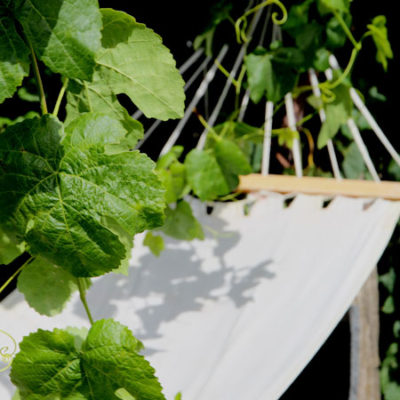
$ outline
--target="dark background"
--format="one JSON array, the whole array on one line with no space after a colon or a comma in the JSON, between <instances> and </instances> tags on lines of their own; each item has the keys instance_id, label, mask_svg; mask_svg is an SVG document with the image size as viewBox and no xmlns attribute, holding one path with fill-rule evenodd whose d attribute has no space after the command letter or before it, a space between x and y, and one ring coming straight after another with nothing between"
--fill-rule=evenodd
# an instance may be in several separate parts
<instances>
[{"instance_id":1,"label":"dark background","mask_svg":"<svg viewBox=\"0 0 400 400\"><path fill-rule=\"evenodd\" d=\"M374 62L375 50L370 40L366 41L353 73L354 82L362 89L367 89L372 86L377 86L379 91L387 96L388 101L384 103L377 102L370 104L371 110L394 145L399 148L398 122L396 118L399 113L398 105L399 75L399 27L393 7L393 1L385 0L376 1L368 0L354 0L352 7L354 35L358 38L364 31L366 25L375 15L382 14L387 15L389 34L395 57L389 64L388 72L384 73L381 66ZM126 11L161 35L166 46L170 48L179 66L194 52L188 44L205 29L210 18L210 7L216 2L208 0L186 2L178 1L114 1L100 0L100 5ZM348 398L349 380L350 340L348 318L345 317L320 351L306 368L302 374L280 400L304 399L313 400L343 400ZM153 149L159 149L171 131L167 126L158 137L154 136L146 145L145 149L152 155L156 153ZM398 266L397 240L386 252L380 265L382 271L386 270L389 262ZM23 115L24 107L31 107L31 105L16 106L15 102L10 100L0 107L0 115ZM386 349L389 342L385 332L391 332L390 321L383 316L382 321L381 339L382 353ZM50 87L51 96L56 96L59 89L59 83L48 84L47 91ZM13 270L12 266L7 268L7 272L2 271L3 279ZM373 154L376 150L373 142L370 148ZM245 4L248 2L239 0L234 3ZM23 260L19 259L13 265L19 265ZM11 285L3 297L15 286Z\"/></svg>"}]
</instances>

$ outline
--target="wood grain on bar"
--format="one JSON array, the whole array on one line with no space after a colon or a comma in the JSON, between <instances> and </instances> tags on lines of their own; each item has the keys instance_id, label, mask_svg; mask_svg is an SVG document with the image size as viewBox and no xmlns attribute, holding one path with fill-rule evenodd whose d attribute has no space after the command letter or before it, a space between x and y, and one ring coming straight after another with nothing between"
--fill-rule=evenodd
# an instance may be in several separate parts
<instances>
[{"instance_id":1,"label":"wood grain on bar","mask_svg":"<svg viewBox=\"0 0 400 400\"><path fill-rule=\"evenodd\" d=\"M269 175L265 176L258 174L249 174L251 175L241 176L238 190L248 192L263 190L284 193L297 193L327 195L339 195L352 197L381 198L392 200L400 200L400 182L383 181L379 182L347 179L337 180L332 178L306 177L299 178L295 176L279 175Z\"/></svg>"}]
</instances>

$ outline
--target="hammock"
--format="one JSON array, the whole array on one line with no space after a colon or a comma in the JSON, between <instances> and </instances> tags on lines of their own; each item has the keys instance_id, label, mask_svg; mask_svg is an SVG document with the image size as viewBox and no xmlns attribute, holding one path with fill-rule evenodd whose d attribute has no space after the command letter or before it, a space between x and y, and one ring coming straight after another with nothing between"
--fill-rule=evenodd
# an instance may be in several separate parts
<instances>
[{"instance_id":1,"label":"hammock","mask_svg":"<svg viewBox=\"0 0 400 400\"><path fill-rule=\"evenodd\" d=\"M143 234L136 237L129 278L114 275L96 279L87 296L95 319L113 317L129 327L145 346L145 354L156 370L168 399L173 399L177 392L182 392L183 400L274 400L279 398L316 353L348 309L385 249L400 215L400 189L398 183L381 182L354 122L350 119L348 124L374 182L342 181L332 142L328 142L328 150L335 179L302 178L300 143L295 141L293 151L297 177L268 176L273 104L267 101L262 175L242 177L241 189L253 192L244 200L231 203L212 203L212 212L203 204L194 199L190 199L195 215L205 228L205 241L181 242L166 238L166 248L158 259L142 244ZM19 342L25 334L40 329L71 326L89 326L77 294L60 315L50 318L40 316L30 309L20 293L14 292L0 304L0 314L8 332ZM184 118L180 121L162 150L162 154L168 151L178 139L194 108L204 95L217 70L214 63L206 74L188 107ZM399 157L353 89L353 100L393 158L400 164ZM215 124L230 86L229 78L216 105L208 120L210 127ZM10 398L13 389L5 374L0 374L0 398ZM292 99L289 93L285 98L289 125L296 130ZM191 86L211 60L205 57L186 85ZM240 51L231 73L231 79L235 76L246 50L245 44ZM186 70L203 57L197 51L180 70ZM315 95L318 91L315 73L309 71ZM248 97L243 97L240 119L244 118ZM144 142L158 125L158 121L147 129ZM207 131L201 135L198 148L204 147ZM221 62L227 51L224 45L217 58ZM332 57L332 67L338 67Z\"/></svg>"}]
</instances>

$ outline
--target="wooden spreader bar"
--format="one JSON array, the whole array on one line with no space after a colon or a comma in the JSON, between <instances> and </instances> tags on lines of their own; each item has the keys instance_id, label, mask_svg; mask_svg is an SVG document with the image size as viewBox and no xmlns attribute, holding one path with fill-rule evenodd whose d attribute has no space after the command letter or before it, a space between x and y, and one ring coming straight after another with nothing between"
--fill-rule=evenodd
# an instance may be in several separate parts
<instances>
[{"instance_id":1,"label":"wooden spreader bar","mask_svg":"<svg viewBox=\"0 0 400 400\"><path fill-rule=\"evenodd\" d=\"M271 175L252 174L240 177L239 191L248 192L263 190L281 193L295 193L314 194L332 196L339 195L353 197L378 198L382 198L390 200L400 200L400 182L384 181L379 182L347 179L339 180L331 178L311 177L301 177L282 175Z\"/></svg>"}]
</instances>

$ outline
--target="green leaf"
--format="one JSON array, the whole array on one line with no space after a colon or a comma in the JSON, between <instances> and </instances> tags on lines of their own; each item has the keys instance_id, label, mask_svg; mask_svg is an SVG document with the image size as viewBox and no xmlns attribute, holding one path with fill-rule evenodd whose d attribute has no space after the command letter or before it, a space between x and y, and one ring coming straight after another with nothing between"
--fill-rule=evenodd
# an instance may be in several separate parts
<instances>
[{"instance_id":1,"label":"green leaf","mask_svg":"<svg viewBox=\"0 0 400 400\"><path fill-rule=\"evenodd\" d=\"M378 91L378 87L374 86L370 88L368 92L369 96L373 99L381 102L385 102L387 101L387 97Z\"/></svg>"},{"instance_id":2,"label":"green leaf","mask_svg":"<svg viewBox=\"0 0 400 400\"><path fill-rule=\"evenodd\" d=\"M319 11L321 15L324 15L331 12L338 11L345 13L349 13L350 9L350 1L352 0L317 0L318 8Z\"/></svg>"},{"instance_id":3,"label":"green leaf","mask_svg":"<svg viewBox=\"0 0 400 400\"><path fill-rule=\"evenodd\" d=\"M117 94L123 93L129 96L136 106L142 110L146 116L165 120L171 118L179 118L183 115L184 103L183 81L175 66L175 62L167 48L163 45L160 37L142 24L136 22L134 18L125 13L108 9L102 10L104 30L103 28L102 47L96 58L96 69L91 82L84 82L72 81L68 89L68 120L72 119L80 112L96 110L113 116L125 121L129 121L129 117L118 101Z\"/></svg>"},{"instance_id":4,"label":"green leaf","mask_svg":"<svg viewBox=\"0 0 400 400\"><path fill-rule=\"evenodd\" d=\"M384 400L398 400L400 397L400 386L398 383L394 382L389 382L391 383L388 383L384 391Z\"/></svg>"},{"instance_id":5,"label":"green leaf","mask_svg":"<svg viewBox=\"0 0 400 400\"><path fill-rule=\"evenodd\" d=\"M398 320L394 322L393 327L393 333L394 337L398 339L400 336L400 321Z\"/></svg>"},{"instance_id":6,"label":"green leaf","mask_svg":"<svg viewBox=\"0 0 400 400\"><path fill-rule=\"evenodd\" d=\"M193 215L191 207L186 201L181 200L177 203L175 208L168 207L166 210L166 218L165 223L161 229L165 234L179 240L186 240L190 241L196 239L204 240L204 235L203 230L201 225Z\"/></svg>"},{"instance_id":7,"label":"green leaf","mask_svg":"<svg viewBox=\"0 0 400 400\"><path fill-rule=\"evenodd\" d=\"M156 235L153 235L153 233L149 231L147 233L143 242L143 245L148 246L151 251L154 255L158 257L164 249L165 247L164 239L160 236Z\"/></svg>"},{"instance_id":8,"label":"green leaf","mask_svg":"<svg viewBox=\"0 0 400 400\"><path fill-rule=\"evenodd\" d=\"M349 179L360 179L365 176L366 171L366 167L363 159L358 147L354 141L345 151L342 166L344 173L345 177Z\"/></svg>"},{"instance_id":9,"label":"green leaf","mask_svg":"<svg viewBox=\"0 0 400 400\"><path fill-rule=\"evenodd\" d=\"M48 316L53 316L61 312L70 298L72 293L78 289L76 283L76 278L63 269L49 262L42 258L38 257L24 268L18 278L17 288L24 296L27 303L39 313Z\"/></svg>"},{"instance_id":10,"label":"green leaf","mask_svg":"<svg viewBox=\"0 0 400 400\"><path fill-rule=\"evenodd\" d=\"M400 181L400 166L393 160L392 159L389 165L388 170L388 171L392 176L395 180Z\"/></svg>"},{"instance_id":11,"label":"green leaf","mask_svg":"<svg viewBox=\"0 0 400 400\"><path fill-rule=\"evenodd\" d=\"M234 142L224 139L216 141L214 148L214 152L218 163L220 167L230 191L233 191L239 185L239 175L245 175L251 173L252 169L246 157L239 147Z\"/></svg>"},{"instance_id":12,"label":"green leaf","mask_svg":"<svg viewBox=\"0 0 400 400\"><path fill-rule=\"evenodd\" d=\"M258 103L266 92L267 99L275 103L282 99L284 96L294 88L297 82L297 73L287 61L287 59L284 63L274 61L274 55L270 52L263 52L260 50L245 57L245 64L247 69L248 81L250 92L250 96L253 102Z\"/></svg>"},{"instance_id":13,"label":"green leaf","mask_svg":"<svg viewBox=\"0 0 400 400\"><path fill-rule=\"evenodd\" d=\"M180 391L179 393L177 393L174 399L175 400L182 400L182 395Z\"/></svg>"},{"instance_id":14,"label":"green leaf","mask_svg":"<svg viewBox=\"0 0 400 400\"><path fill-rule=\"evenodd\" d=\"M347 38L346 34L343 29L336 17L332 17L326 24L326 44L325 42L326 47L332 50L338 48L343 47L346 42ZM343 19L349 28L351 27L352 18L351 14L343 14Z\"/></svg>"},{"instance_id":15,"label":"green leaf","mask_svg":"<svg viewBox=\"0 0 400 400\"><path fill-rule=\"evenodd\" d=\"M174 146L169 152L161 157L157 162L156 171L161 180L166 191L166 203L169 204L174 203L185 196L189 192L186 176L186 167L178 161L179 156L183 153L183 146Z\"/></svg>"},{"instance_id":16,"label":"green leaf","mask_svg":"<svg viewBox=\"0 0 400 400\"><path fill-rule=\"evenodd\" d=\"M379 282L387 289L389 293L393 293L395 285L396 279L396 273L394 269L395 268L390 268L390 270L386 273L382 275L379 276Z\"/></svg>"},{"instance_id":17,"label":"green leaf","mask_svg":"<svg viewBox=\"0 0 400 400\"><path fill-rule=\"evenodd\" d=\"M105 150L107 154L114 154L130 150L134 148L138 140L142 138L143 134L143 127L139 122L132 119L132 129L127 132L126 127L123 123L110 116L98 113L84 113L68 125L66 129L70 134L63 143L73 147L78 145L83 142L87 145L95 145L98 143L105 143Z\"/></svg>"},{"instance_id":18,"label":"green leaf","mask_svg":"<svg viewBox=\"0 0 400 400\"><path fill-rule=\"evenodd\" d=\"M335 98L334 102L327 103L325 107L326 121L322 125L317 144L319 149L323 148L327 144L328 140L333 138L337 133L342 125L346 123L348 119L352 116L353 104L350 96L349 87L345 84L341 84L333 90Z\"/></svg>"},{"instance_id":19,"label":"green leaf","mask_svg":"<svg viewBox=\"0 0 400 400\"><path fill-rule=\"evenodd\" d=\"M393 54L390 43L388 39L388 35L386 25L386 17L382 15L378 15L372 20L372 24L367 25L369 32L372 36L372 37L377 49L376 59L382 66L385 71L387 70L388 59L393 59Z\"/></svg>"},{"instance_id":20,"label":"green leaf","mask_svg":"<svg viewBox=\"0 0 400 400\"><path fill-rule=\"evenodd\" d=\"M122 387L138 400L156 400L165 399L162 393L162 388L154 374L154 370L146 360L136 352L141 348L141 344L132 334L128 328L112 320L103 320L95 322L90 330L87 338L82 347L81 360L81 366L85 373L86 378L92 389L91 395L93 399L112 398L115 391Z\"/></svg>"},{"instance_id":21,"label":"green leaf","mask_svg":"<svg viewBox=\"0 0 400 400\"><path fill-rule=\"evenodd\" d=\"M136 400L136 398L131 395L127 390L123 388L120 388L115 391L115 394L119 399L124 400Z\"/></svg>"},{"instance_id":22,"label":"green leaf","mask_svg":"<svg viewBox=\"0 0 400 400\"><path fill-rule=\"evenodd\" d=\"M313 63L314 68L318 71L326 71L330 66L329 62L329 58L331 53L326 49L325 48L321 48L316 51Z\"/></svg>"},{"instance_id":23,"label":"green leaf","mask_svg":"<svg viewBox=\"0 0 400 400\"><path fill-rule=\"evenodd\" d=\"M72 78L87 80L91 79L95 65L95 55L101 45L101 17L97 0L54 0L50 2L46 0L17 0L15 15L23 27L24 33L30 41L39 59L43 61L53 72Z\"/></svg>"},{"instance_id":24,"label":"green leaf","mask_svg":"<svg viewBox=\"0 0 400 400\"><path fill-rule=\"evenodd\" d=\"M18 87L22 84L23 78L29 74L29 50L22 39L17 32L14 22L10 17L3 15L0 9L0 85L0 104L6 99L12 97Z\"/></svg>"},{"instance_id":25,"label":"green leaf","mask_svg":"<svg viewBox=\"0 0 400 400\"><path fill-rule=\"evenodd\" d=\"M131 236L144 230L160 226L163 218L164 194L161 184L153 170L154 164L149 158L136 151L108 155L105 147L119 139L120 133L110 131L108 136L100 129L99 116L94 114L92 124L88 115L83 115L80 121L75 122L64 135L62 123L50 115L24 121L7 129L0 137L0 160L2 167L0 171L0 220L18 231L29 245L31 254L40 254L51 262L64 268L75 276L87 277L100 275L118 267L126 255L126 248L115 231L115 227ZM104 125L109 127L109 117L104 117ZM96 131L91 130L93 126L97 126ZM113 226L107 222L113 220Z\"/></svg>"},{"instance_id":26,"label":"green leaf","mask_svg":"<svg viewBox=\"0 0 400 400\"><path fill-rule=\"evenodd\" d=\"M214 154L210 152L194 149L185 157L185 163L187 174L187 179L193 191L202 201L213 200L220 196L228 194L230 190L223 174Z\"/></svg>"},{"instance_id":27,"label":"green leaf","mask_svg":"<svg viewBox=\"0 0 400 400\"><path fill-rule=\"evenodd\" d=\"M286 127L284 128L276 129L272 132L273 134L278 136L278 144L281 146L287 146L288 148L292 148L293 146L293 142L295 139L299 139L299 132Z\"/></svg>"},{"instance_id":28,"label":"green leaf","mask_svg":"<svg viewBox=\"0 0 400 400\"><path fill-rule=\"evenodd\" d=\"M19 395L19 390L16 390L16 391L13 396L11 400L21 400L20 393Z\"/></svg>"},{"instance_id":29,"label":"green leaf","mask_svg":"<svg viewBox=\"0 0 400 400\"><path fill-rule=\"evenodd\" d=\"M128 328L112 320L100 320L93 324L80 348L76 346L76 336L67 330L44 331L40 330L24 338L20 345L20 351L15 357L10 374L12 382L19 388L21 400L28 400L51 399L82 400L116 399L115 392L122 387L137 400L158 400L165 399L161 391L161 387L157 379L154 375L154 370L144 358L137 353L141 345L134 337Z\"/></svg>"},{"instance_id":30,"label":"green leaf","mask_svg":"<svg viewBox=\"0 0 400 400\"><path fill-rule=\"evenodd\" d=\"M25 245L23 243L19 243L14 236L0 228L0 265L6 265L10 263L21 254L22 254L25 249Z\"/></svg>"},{"instance_id":31,"label":"green leaf","mask_svg":"<svg viewBox=\"0 0 400 400\"><path fill-rule=\"evenodd\" d=\"M387 297L382 307L381 311L386 314L393 314L395 311L395 305L393 295L392 297L391 295Z\"/></svg>"}]
</instances>

